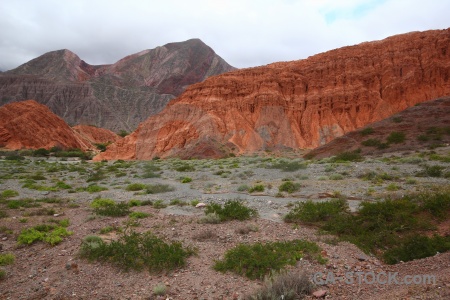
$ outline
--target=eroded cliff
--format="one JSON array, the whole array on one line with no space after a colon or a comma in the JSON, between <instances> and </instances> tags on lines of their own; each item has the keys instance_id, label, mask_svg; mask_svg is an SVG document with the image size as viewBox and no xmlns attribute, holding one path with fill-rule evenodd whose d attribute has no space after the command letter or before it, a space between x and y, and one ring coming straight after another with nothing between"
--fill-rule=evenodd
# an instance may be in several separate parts
<instances>
[{"instance_id":1,"label":"eroded cliff","mask_svg":"<svg viewBox=\"0 0 450 300\"><path fill-rule=\"evenodd\" d=\"M276 63L265 66L235 71L216 76L189 87L181 96L174 100L160 113L144 121L132 135L109 147L107 151L99 155L95 159L150 159L154 157L181 156L187 152L202 156L194 150L205 143L217 150L207 152L225 155L227 151L243 153L276 148L314 148L324 144L339 136L373 122L381 120L418 103L450 94L450 29L411 33L390 37L380 41L369 42L330 51L297 61Z\"/></svg>"}]
</instances>

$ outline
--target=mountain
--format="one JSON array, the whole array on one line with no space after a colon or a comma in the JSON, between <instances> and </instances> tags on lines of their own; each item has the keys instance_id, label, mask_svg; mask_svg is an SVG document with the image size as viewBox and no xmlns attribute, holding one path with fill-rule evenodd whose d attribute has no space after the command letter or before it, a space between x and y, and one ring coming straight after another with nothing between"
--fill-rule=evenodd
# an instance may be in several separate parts
<instances>
[{"instance_id":1,"label":"mountain","mask_svg":"<svg viewBox=\"0 0 450 300\"><path fill-rule=\"evenodd\" d=\"M116 131L122 130L133 131L140 122L162 110L170 100L176 97L189 85L203 80L208 77L230 71L235 69L218 56L211 48L198 39L192 39L184 42L168 44L154 49L142 51L126 57L111 65L92 66L80 59L77 55L67 49L49 52L22 65L17 68L0 74L0 105L20 100L33 99L45 105L71 125L82 124L90 124Z\"/></svg>"},{"instance_id":2,"label":"mountain","mask_svg":"<svg viewBox=\"0 0 450 300\"><path fill-rule=\"evenodd\" d=\"M171 101L163 111L142 123L133 134L110 146L106 152L100 154L96 159L150 159L156 156L163 157L173 156L212 157L227 155L231 152L239 154L268 149L298 148L309 149L324 145L335 138L376 121L384 119L418 103L450 94L450 29L407 33L372 42L337 49L316 55L303 60L276 63L265 66L234 71L210 78L200 83L192 85L175 100Z\"/></svg>"},{"instance_id":3,"label":"mountain","mask_svg":"<svg viewBox=\"0 0 450 300\"><path fill-rule=\"evenodd\" d=\"M24 149L35 149L44 148L49 149L55 146L65 149L74 148L78 148L84 150L94 149L95 147L79 135L60 118L54 114L44 105L40 104L33 100L10 103L0 107L0 147L13 150Z\"/></svg>"},{"instance_id":4,"label":"mountain","mask_svg":"<svg viewBox=\"0 0 450 300\"><path fill-rule=\"evenodd\" d=\"M450 145L450 96L448 96L418 104L388 118L368 125L356 131L353 131L335 139L330 142L311 151L306 155L307 157L322 158L348 151L359 151L363 155L379 155L386 153L404 151L413 151L426 148L432 149L436 147ZM404 135L404 138L397 139L398 142L387 142L394 136L399 134Z\"/></svg>"}]
</instances>

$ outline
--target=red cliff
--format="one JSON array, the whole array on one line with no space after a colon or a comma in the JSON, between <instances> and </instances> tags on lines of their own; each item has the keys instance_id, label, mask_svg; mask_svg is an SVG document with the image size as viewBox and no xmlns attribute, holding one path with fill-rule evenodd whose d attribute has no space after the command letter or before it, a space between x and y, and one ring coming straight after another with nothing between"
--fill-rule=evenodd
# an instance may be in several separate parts
<instances>
[{"instance_id":1,"label":"red cliff","mask_svg":"<svg viewBox=\"0 0 450 300\"><path fill-rule=\"evenodd\" d=\"M450 94L450 29L411 33L390 37L380 41L369 42L334 50L297 61L276 63L265 66L235 71L212 77L203 82L191 86L160 113L144 121L133 134L108 148L106 152L100 154L96 159L150 159L155 156L185 156L186 152L198 156L221 156L228 152L241 153L277 148L315 148L353 130L386 118L418 103ZM200 153L208 145L210 155Z\"/></svg>"},{"instance_id":2,"label":"red cliff","mask_svg":"<svg viewBox=\"0 0 450 300\"><path fill-rule=\"evenodd\" d=\"M49 149L55 146L66 149L71 148L78 148L84 150L95 148L82 138L59 117L54 114L44 105L40 104L33 100L11 103L0 107L0 147L13 150L22 149L35 149L44 148Z\"/></svg>"},{"instance_id":3,"label":"red cliff","mask_svg":"<svg viewBox=\"0 0 450 300\"><path fill-rule=\"evenodd\" d=\"M117 141L122 138L115 133L107 129L86 125L77 125L72 127L82 138L86 139L89 143L94 144L103 144L112 143Z\"/></svg>"}]
</instances>

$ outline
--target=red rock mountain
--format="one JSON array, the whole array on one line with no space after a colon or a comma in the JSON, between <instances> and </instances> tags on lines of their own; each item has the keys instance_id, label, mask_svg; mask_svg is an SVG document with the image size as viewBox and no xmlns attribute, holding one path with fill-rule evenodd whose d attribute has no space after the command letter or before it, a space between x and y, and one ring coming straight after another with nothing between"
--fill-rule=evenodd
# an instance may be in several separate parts
<instances>
[{"instance_id":1,"label":"red rock mountain","mask_svg":"<svg viewBox=\"0 0 450 300\"><path fill-rule=\"evenodd\" d=\"M137 125L148 117L161 111L169 101L179 95L188 85L199 82L210 76L223 73L234 69L199 39L193 39L184 42L172 43L128 56L111 65L92 66L82 60L75 54L68 50L60 50L47 53L24 64L15 69L0 74L0 105L20 100L33 99L45 105L71 125L82 124L90 124L115 131L123 130L130 131L136 129Z\"/></svg>"},{"instance_id":2,"label":"red rock mountain","mask_svg":"<svg viewBox=\"0 0 450 300\"><path fill-rule=\"evenodd\" d=\"M103 144L112 143L117 141L122 138L115 133L111 131L106 129L88 125L77 125L72 127L81 137L85 139L91 144Z\"/></svg>"},{"instance_id":3,"label":"red rock mountain","mask_svg":"<svg viewBox=\"0 0 450 300\"><path fill-rule=\"evenodd\" d=\"M173 101L160 113L143 122L133 134L111 146L95 159L150 159L155 156L163 157L172 156L221 156L228 152L243 153L272 148L314 148L327 143L337 137L373 122L381 120L421 102L450 94L450 29L421 32L414 32L390 37L380 41L368 42L322 53L303 60L275 63L270 65L235 71L216 76L191 86L179 97Z\"/></svg>"},{"instance_id":4,"label":"red rock mountain","mask_svg":"<svg viewBox=\"0 0 450 300\"><path fill-rule=\"evenodd\" d=\"M0 108L0 147L13 150L24 149L35 149L44 148L49 149L55 146L65 149L72 148L78 148L84 150L95 149L90 143L80 136L59 117L54 114L44 105L40 104L33 100L18 102L5 105Z\"/></svg>"},{"instance_id":5,"label":"red rock mountain","mask_svg":"<svg viewBox=\"0 0 450 300\"><path fill-rule=\"evenodd\" d=\"M414 151L425 148L432 148L437 146L448 145L450 142L450 96L448 96L418 104L388 118L377 122L372 123L359 130L350 132L324 145L314 149L307 154L306 157L322 158L338 154L347 151L359 150L362 156L371 155L379 155L386 153L404 151ZM397 143L391 143L387 144L389 137L392 133L401 133L405 135L404 141ZM373 141L370 143L364 143L369 141Z\"/></svg>"}]
</instances>

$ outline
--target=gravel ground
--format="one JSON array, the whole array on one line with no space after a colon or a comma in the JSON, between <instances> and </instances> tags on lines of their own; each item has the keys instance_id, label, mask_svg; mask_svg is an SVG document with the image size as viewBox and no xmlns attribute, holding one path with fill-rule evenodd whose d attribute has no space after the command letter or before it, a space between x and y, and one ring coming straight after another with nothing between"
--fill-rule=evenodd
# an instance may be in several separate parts
<instances>
[{"instance_id":1,"label":"gravel ground","mask_svg":"<svg viewBox=\"0 0 450 300\"><path fill-rule=\"evenodd\" d=\"M448 162L431 160L428 153L415 153L406 155L398 154L375 158L367 158L362 162L334 163L326 159L306 164L292 173L266 167L282 160L272 157L243 157L218 160L193 160L184 162L177 160L156 161L151 164L161 167L159 178L141 178L148 162L100 163L82 163L75 160L61 161L33 158L20 163L0 161L0 191L15 190L19 195L10 199L56 197L69 200L63 205L44 204L54 209L57 216L25 216L36 208L4 209L10 216L0 219L0 227L4 229L0 233L0 251L4 253L13 252L16 258L13 265L2 267L6 272L6 278L0 281L0 299L154 299L153 288L162 283L168 287L166 296L170 299L238 299L261 286L263 281L249 279L230 273L222 274L211 269L215 259L222 258L225 250L243 242L305 239L317 243L328 261L324 266L307 259L298 262L294 269L304 270L311 275L318 272L342 275L349 271L398 272L399 279L405 275L430 274L435 276L437 282L426 285L383 285L332 283L317 285L316 290L326 290L328 299L450 299L450 253L438 254L433 257L390 266L367 254L348 242L333 242L332 238L320 234L313 228L283 223L282 218L289 210L288 206L295 201L326 201L340 194L346 196L351 210L357 210L360 201L375 201L389 197L400 197L406 193L425 190L435 186L449 186L450 178L416 176L428 165L441 165L443 173L450 171ZM95 217L88 204L98 196L118 201L141 200L162 200L166 205L175 199L189 203L194 199L207 204L212 202L223 203L228 199L238 198L259 212L259 218L241 222L235 221L218 224L201 224L197 221L204 215L203 209L190 206L170 205L162 209L146 206L134 207L133 210L151 213L152 217L143 219L137 230L153 232L161 237L197 247L199 255L189 258L186 266L178 270L157 275L146 272L123 272L107 264L91 263L81 259L77 255L82 240L86 235L97 234L105 226L121 226L128 218ZM16 238L21 229L52 219L70 219L69 229L75 233L53 248L40 242L26 247L17 247ZM167 184L175 188L171 193L146 194L124 190L130 183ZM72 188L55 191L41 191L23 187L24 179L40 174L46 178L35 182L49 188L61 180ZM300 190L291 194L279 192L278 187L288 179L300 184ZM93 183L106 187L104 191L92 193L79 190ZM241 191L243 186L264 185L264 191L252 193ZM235 230L250 225L259 229L247 234L240 234ZM186 164L193 166L195 171L180 172L173 169ZM103 170L104 179L87 182L99 170ZM215 234L201 242L196 237L210 231ZM449 147L436 149L438 155L449 156ZM381 176L366 181L362 176L375 173ZM182 177L191 177L190 183L181 183ZM301 159L289 160L304 164ZM104 238L115 238L107 234Z\"/></svg>"}]
</instances>

